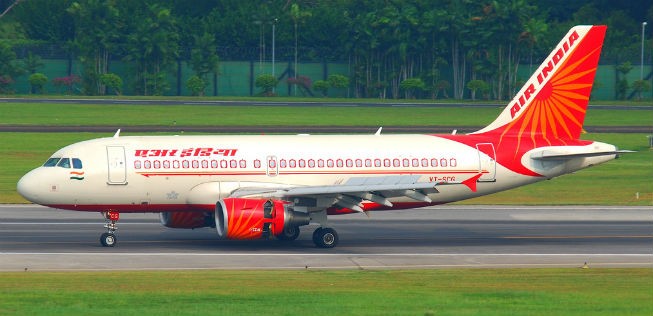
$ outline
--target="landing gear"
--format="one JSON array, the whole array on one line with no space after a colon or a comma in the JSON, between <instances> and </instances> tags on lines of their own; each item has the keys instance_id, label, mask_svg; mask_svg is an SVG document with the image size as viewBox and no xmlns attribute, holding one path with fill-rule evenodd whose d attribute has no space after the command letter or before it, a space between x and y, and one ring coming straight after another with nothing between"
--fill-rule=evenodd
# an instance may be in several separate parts
<instances>
[{"instance_id":1,"label":"landing gear","mask_svg":"<svg viewBox=\"0 0 653 316\"><path fill-rule=\"evenodd\" d=\"M100 243L105 247L113 247L117 241L117 240L114 234L112 233L103 233L100 238Z\"/></svg>"},{"instance_id":2,"label":"landing gear","mask_svg":"<svg viewBox=\"0 0 653 316\"><path fill-rule=\"evenodd\" d=\"M317 247L322 248L334 248L338 243L338 234L334 229L326 227L319 227L314 231L313 236L313 241Z\"/></svg>"},{"instance_id":3,"label":"landing gear","mask_svg":"<svg viewBox=\"0 0 653 316\"><path fill-rule=\"evenodd\" d=\"M103 227L107 228L107 232L102 234L100 238L100 243L105 247L114 247L117 241L117 239L114 233L118 229L116 224L119 219L119 211L107 211L102 213L105 218L106 223Z\"/></svg>"},{"instance_id":4,"label":"landing gear","mask_svg":"<svg viewBox=\"0 0 653 316\"><path fill-rule=\"evenodd\" d=\"M282 241L293 241L297 239L300 233L300 230L298 226L287 226L286 228L285 226L281 234L277 235L277 238Z\"/></svg>"}]
</instances>

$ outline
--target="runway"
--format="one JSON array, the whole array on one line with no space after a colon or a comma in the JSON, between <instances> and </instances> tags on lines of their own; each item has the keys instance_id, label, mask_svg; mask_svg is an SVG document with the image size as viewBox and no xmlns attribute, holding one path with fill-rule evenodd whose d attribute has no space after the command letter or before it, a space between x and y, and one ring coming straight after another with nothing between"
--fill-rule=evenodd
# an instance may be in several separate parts
<instances>
[{"instance_id":1,"label":"runway","mask_svg":"<svg viewBox=\"0 0 653 316\"><path fill-rule=\"evenodd\" d=\"M157 214L121 214L117 235L119 244L114 248L102 248L98 241L104 222L99 214L57 210L33 205L0 205L0 271L48 270L150 270L173 269L387 269L513 267L582 267L586 262L589 267L653 267L653 209L646 207L575 206L571 207L481 206L441 206L423 209L372 213L370 218L359 214L330 217L330 225L339 232L340 245L333 249L317 249L310 238L315 226L304 226L298 241L282 242L276 240L232 241L217 240L214 229L181 230L166 228L159 224Z\"/></svg>"}]
</instances>

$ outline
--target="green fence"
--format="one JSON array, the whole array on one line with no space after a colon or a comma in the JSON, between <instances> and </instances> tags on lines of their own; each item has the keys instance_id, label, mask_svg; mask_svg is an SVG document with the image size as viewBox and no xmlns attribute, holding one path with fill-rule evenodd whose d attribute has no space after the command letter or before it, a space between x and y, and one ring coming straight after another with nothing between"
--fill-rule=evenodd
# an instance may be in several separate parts
<instances>
[{"instance_id":1,"label":"green fence","mask_svg":"<svg viewBox=\"0 0 653 316\"><path fill-rule=\"evenodd\" d=\"M219 63L219 74L209 77L209 82L205 92L206 96L251 96L260 93L259 89L254 86L255 79L259 74L272 74L272 62L259 63L258 61L227 61ZM44 93L53 94L67 94L66 90L51 83L54 78L68 76L70 68L70 73L80 76L82 72L81 63L63 59L43 60L44 65L39 71L47 76L49 81L44 88ZM299 70L298 74L310 78L312 82L325 79L331 74L350 75L347 64L329 63L302 63L297 66ZM164 95L174 96L178 95L187 96L192 94L186 86L186 81L195 74L185 62L180 62L169 72L168 79L169 88ZM275 74L280 80L275 92L278 96L303 96L306 92L299 89L295 89L287 83L288 76L293 77L293 62L275 62ZM133 83L127 79L135 77L127 63L120 61L112 61L109 66L109 72L118 74L124 80L123 95L134 95ZM27 74L16 78L12 88L16 94L30 94L30 88ZM347 97L345 89L334 89L328 93L330 97ZM78 88L74 89L73 94L81 94L78 84Z\"/></svg>"},{"instance_id":2,"label":"green fence","mask_svg":"<svg viewBox=\"0 0 653 316\"><path fill-rule=\"evenodd\" d=\"M257 94L261 91L254 86L255 79L259 74L272 74L272 63L255 61L225 61L220 63L218 74L210 78L209 83L205 92L207 96L252 96ZM69 73L81 75L81 64L75 60L59 59L43 59L44 66L38 71L43 73L48 77L49 81L44 88L44 93L57 94L68 94L55 86L51 82L54 78L67 76ZM614 100L616 96L615 88L616 82L616 71L614 65L600 65L597 71L594 88L592 94L592 100ZM297 66L299 75L309 77L312 82L325 79L331 74L339 74L350 76L350 70L348 65L343 63L301 63ZM168 81L170 87L164 94L171 96L181 95L186 96L192 95L186 86L186 81L194 74L191 68L184 62L180 62L169 72ZM293 74L294 66L292 62L275 62L275 75L281 80L274 93L280 96L311 96L300 89L295 89L287 83L286 79ZM109 66L109 71L118 74L124 80L123 95L134 95L133 83L127 78L134 78L129 65L121 61L112 61ZM31 91L26 75L15 78L13 89L17 94L27 94ZM522 82L528 79L535 68L529 69L528 65L519 66L518 78ZM639 79L640 71L639 65L635 65L626 78L629 83ZM332 89L328 92L330 97L348 97L346 89ZM652 67L647 64L644 68L644 75L651 83ZM650 90L643 96L648 99L653 98L653 91ZM81 94L79 89L72 94ZM631 95L632 90L628 90L627 96Z\"/></svg>"}]
</instances>

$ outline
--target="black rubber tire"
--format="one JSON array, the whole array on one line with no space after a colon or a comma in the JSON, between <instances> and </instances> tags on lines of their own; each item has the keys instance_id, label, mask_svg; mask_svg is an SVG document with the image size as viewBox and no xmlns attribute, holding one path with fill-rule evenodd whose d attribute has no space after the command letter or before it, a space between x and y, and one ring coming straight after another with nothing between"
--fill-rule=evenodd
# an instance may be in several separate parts
<instances>
[{"instance_id":1,"label":"black rubber tire","mask_svg":"<svg viewBox=\"0 0 653 316\"><path fill-rule=\"evenodd\" d=\"M114 247L117 241L117 239L115 235L111 233L103 233L100 238L100 243L105 247Z\"/></svg>"},{"instance_id":2,"label":"black rubber tire","mask_svg":"<svg viewBox=\"0 0 653 316\"><path fill-rule=\"evenodd\" d=\"M318 227L313 233L312 238L313 241L316 246L318 245L319 241L320 234L322 229L323 229L322 227Z\"/></svg>"},{"instance_id":3,"label":"black rubber tire","mask_svg":"<svg viewBox=\"0 0 653 316\"><path fill-rule=\"evenodd\" d=\"M337 245L339 240L337 232L331 228L317 228L313 235L313 240L316 246L320 248L333 248Z\"/></svg>"},{"instance_id":4,"label":"black rubber tire","mask_svg":"<svg viewBox=\"0 0 653 316\"><path fill-rule=\"evenodd\" d=\"M296 240L299 236L300 234L300 230L298 226L287 226L289 227L284 227L284 229L281 234L277 235L277 238L282 241L292 241Z\"/></svg>"}]
</instances>

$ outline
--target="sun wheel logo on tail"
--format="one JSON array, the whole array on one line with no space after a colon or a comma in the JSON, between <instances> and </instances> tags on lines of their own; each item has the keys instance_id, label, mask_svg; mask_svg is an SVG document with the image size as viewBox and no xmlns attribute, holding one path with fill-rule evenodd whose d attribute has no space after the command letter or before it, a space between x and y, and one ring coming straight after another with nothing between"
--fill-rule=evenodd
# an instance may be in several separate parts
<instances>
[{"instance_id":1,"label":"sun wheel logo on tail","mask_svg":"<svg viewBox=\"0 0 653 316\"><path fill-rule=\"evenodd\" d=\"M280 236L284 233L284 229L306 225L311 221L308 213L293 211L288 202L276 200L260 199L232 198L227 198L216 203L215 219L217 232L220 238L233 239L256 239L267 238L272 235L276 236Z\"/></svg>"}]
</instances>

